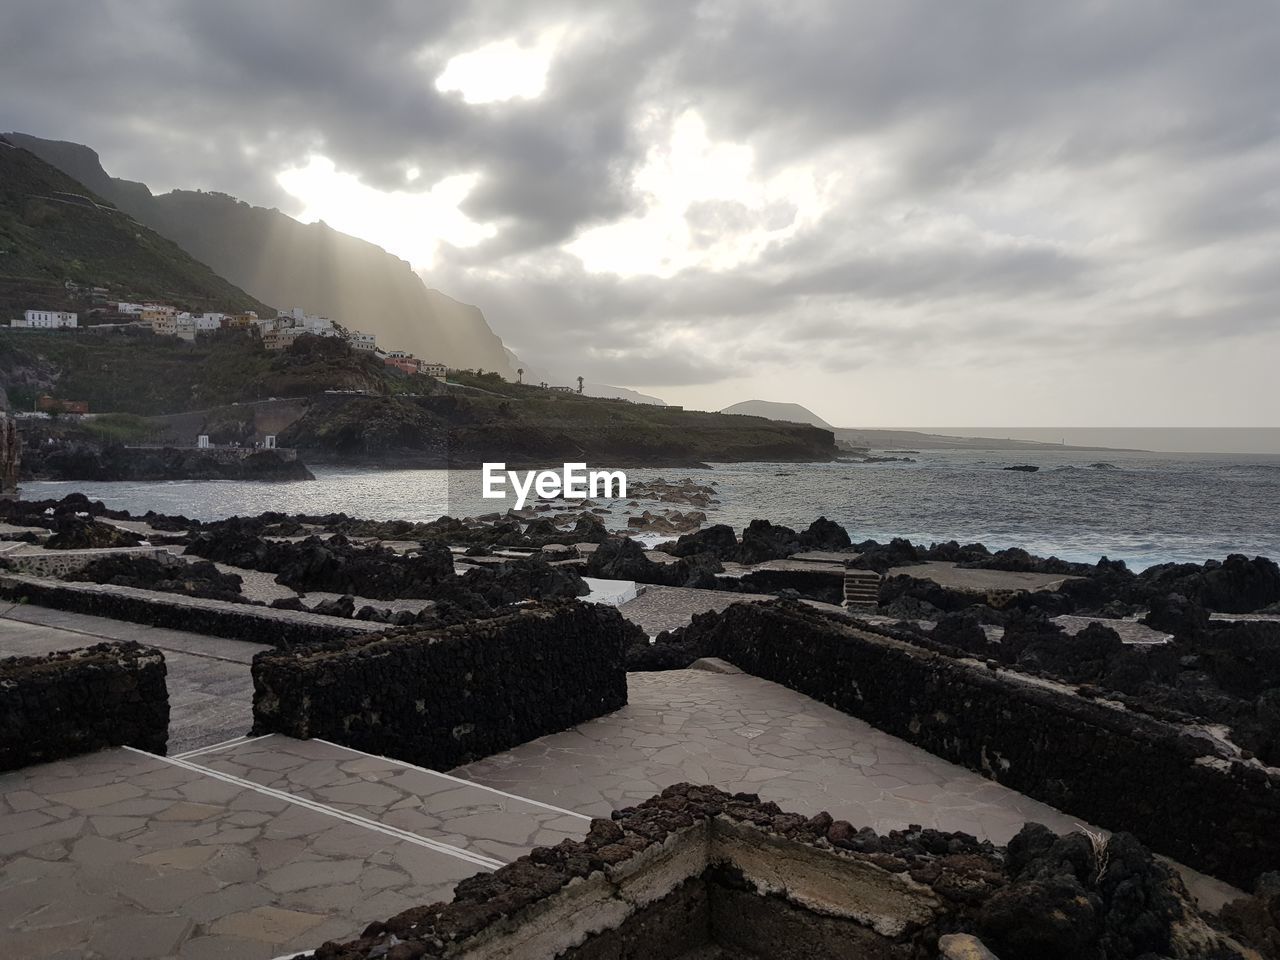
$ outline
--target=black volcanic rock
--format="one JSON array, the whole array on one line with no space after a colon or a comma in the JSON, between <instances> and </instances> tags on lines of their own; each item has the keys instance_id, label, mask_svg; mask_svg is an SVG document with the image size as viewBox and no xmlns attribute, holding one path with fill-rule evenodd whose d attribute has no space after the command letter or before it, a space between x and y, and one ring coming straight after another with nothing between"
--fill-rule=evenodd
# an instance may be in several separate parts
<instances>
[{"instance_id":1,"label":"black volcanic rock","mask_svg":"<svg viewBox=\"0 0 1280 960\"><path fill-rule=\"evenodd\" d=\"M1167 633L1180 638L1192 637L1208 629L1210 623L1209 614L1197 600L1190 599L1178 592L1164 595L1157 594L1151 598L1148 614L1140 621L1153 629Z\"/></svg>"},{"instance_id":2,"label":"black volcanic rock","mask_svg":"<svg viewBox=\"0 0 1280 960\"><path fill-rule=\"evenodd\" d=\"M176 559L166 562L150 557L127 554L111 554L91 561L82 568L64 576L64 580L105 584L176 593L202 598L241 603L248 602L241 592L242 578L235 574L221 573L213 563L204 560L188 563Z\"/></svg>"},{"instance_id":3,"label":"black volcanic rock","mask_svg":"<svg viewBox=\"0 0 1280 960\"><path fill-rule=\"evenodd\" d=\"M832 551L839 551L851 547L851 540L846 530L838 524L823 517L818 517L800 536L802 544L808 549Z\"/></svg>"},{"instance_id":4,"label":"black volcanic rock","mask_svg":"<svg viewBox=\"0 0 1280 960\"><path fill-rule=\"evenodd\" d=\"M1234 613L1254 612L1280 601L1280 566L1268 558L1256 557L1251 560L1241 554L1232 554L1223 561L1209 560L1202 567L1194 564L1162 564L1149 568L1138 575L1138 587L1145 601L1155 596L1176 593L1197 601L1210 610Z\"/></svg>"},{"instance_id":5,"label":"black volcanic rock","mask_svg":"<svg viewBox=\"0 0 1280 960\"><path fill-rule=\"evenodd\" d=\"M643 583L674 586L709 587L715 585L715 574L723 570L719 562L712 554L697 554L681 558L675 563L656 563L648 558L639 543L630 538L616 538L602 544L589 556L585 570L588 576L610 579L628 580Z\"/></svg>"},{"instance_id":6,"label":"black volcanic rock","mask_svg":"<svg viewBox=\"0 0 1280 960\"><path fill-rule=\"evenodd\" d=\"M745 564L754 564L779 559L783 559L805 548L795 531L785 526L775 525L764 519L755 519L744 529L736 558L738 562Z\"/></svg>"},{"instance_id":7,"label":"black volcanic rock","mask_svg":"<svg viewBox=\"0 0 1280 960\"><path fill-rule=\"evenodd\" d=\"M666 548L666 552L678 557L684 557L696 554L710 554L722 561L732 561L738 552L738 542L734 530L726 524L715 524L694 532L682 535L674 545Z\"/></svg>"}]
</instances>

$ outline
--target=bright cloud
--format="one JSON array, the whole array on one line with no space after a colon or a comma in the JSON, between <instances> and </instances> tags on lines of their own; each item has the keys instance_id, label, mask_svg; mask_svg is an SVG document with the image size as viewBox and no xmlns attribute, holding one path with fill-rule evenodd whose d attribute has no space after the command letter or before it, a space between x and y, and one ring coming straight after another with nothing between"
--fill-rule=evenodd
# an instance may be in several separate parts
<instances>
[{"instance_id":1,"label":"bright cloud","mask_svg":"<svg viewBox=\"0 0 1280 960\"><path fill-rule=\"evenodd\" d=\"M356 175L338 170L332 159L313 154L305 165L282 170L276 178L281 188L305 205L297 218L305 222L323 221L340 231L373 240L419 269L432 266L439 243L462 247L473 246L496 235L496 227L471 220L459 208L479 179L477 174L458 174L441 179L425 191L381 191L362 182ZM410 175L405 178L413 182L418 176Z\"/></svg>"},{"instance_id":2,"label":"bright cloud","mask_svg":"<svg viewBox=\"0 0 1280 960\"><path fill-rule=\"evenodd\" d=\"M826 207L825 188L811 166L790 167L764 179L757 173L754 150L747 145L713 141L699 112L688 110L675 119L664 142L654 144L633 180L634 189L646 199L646 211L641 215L585 231L565 249L580 258L588 271L629 275L646 274L666 278L692 267L724 271L754 261L769 244L783 241L820 217Z\"/></svg>"},{"instance_id":3,"label":"bright cloud","mask_svg":"<svg viewBox=\"0 0 1280 960\"><path fill-rule=\"evenodd\" d=\"M548 69L561 37L561 31L547 31L531 46L523 46L511 38L489 43L474 50L451 57L435 81L436 89L444 93L457 92L467 104L481 104L520 99L535 99L545 91Z\"/></svg>"}]
</instances>

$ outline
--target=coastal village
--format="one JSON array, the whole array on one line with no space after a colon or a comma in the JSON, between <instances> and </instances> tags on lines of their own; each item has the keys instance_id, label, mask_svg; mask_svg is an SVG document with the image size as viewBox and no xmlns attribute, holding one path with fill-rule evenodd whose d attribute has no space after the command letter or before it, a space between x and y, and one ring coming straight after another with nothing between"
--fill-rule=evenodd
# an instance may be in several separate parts
<instances>
[{"instance_id":1,"label":"coastal village","mask_svg":"<svg viewBox=\"0 0 1280 960\"><path fill-rule=\"evenodd\" d=\"M383 350L378 347L375 335L344 327L327 317L308 314L300 307L278 312L275 317L263 317L252 311L232 314L217 312L193 313L168 304L152 302L142 303L109 300L96 318L99 326L129 326L150 329L154 334L192 341L200 334L226 330L240 331L260 339L267 350L284 350L302 335L342 338L352 349L377 355L388 366L409 374L420 374L443 380L448 372L445 364L415 357L412 353L400 349ZM10 328L43 329L79 329L79 315L75 312L33 308L25 310L23 316L10 321Z\"/></svg>"}]
</instances>

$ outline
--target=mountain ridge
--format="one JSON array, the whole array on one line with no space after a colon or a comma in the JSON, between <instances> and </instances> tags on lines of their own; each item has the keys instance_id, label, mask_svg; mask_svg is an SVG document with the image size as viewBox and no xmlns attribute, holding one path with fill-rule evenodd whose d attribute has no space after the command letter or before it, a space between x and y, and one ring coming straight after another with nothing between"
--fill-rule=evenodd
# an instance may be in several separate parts
<instances>
[{"instance_id":1,"label":"mountain ridge","mask_svg":"<svg viewBox=\"0 0 1280 960\"><path fill-rule=\"evenodd\" d=\"M802 423L833 431L837 429L804 406L793 402L783 402L754 399L733 404L718 411L727 414L762 417L766 419Z\"/></svg>"},{"instance_id":2,"label":"mountain ridge","mask_svg":"<svg viewBox=\"0 0 1280 960\"><path fill-rule=\"evenodd\" d=\"M493 370L514 379L501 339L492 331L478 307L460 302L428 286L410 265L377 245L338 231L321 222L306 225L278 210L254 206L224 193L182 190L156 195L143 183L115 178L106 172L97 153L86 145L17 133L4 135L70 176L259 299L282 308L300 306L310 312L323 314L346 326L377 335L381 347L401 349L456 367Z\"/></svg>"},{"instance_id":3,"label":"mountain ridge","mask_svg":"<svg viewBox=\"0 0 1280 960\"><path fill-rule=\"evenodd\" d=\"M230 282L175 243L140 222L89 187L23 147L0 136L0 310L15 317L32 308L85 312L96 303L93 288L106 288L105 296L120 299L163 299L190 310L270 310L267 304Z\"/></svg>"}]
</instances>

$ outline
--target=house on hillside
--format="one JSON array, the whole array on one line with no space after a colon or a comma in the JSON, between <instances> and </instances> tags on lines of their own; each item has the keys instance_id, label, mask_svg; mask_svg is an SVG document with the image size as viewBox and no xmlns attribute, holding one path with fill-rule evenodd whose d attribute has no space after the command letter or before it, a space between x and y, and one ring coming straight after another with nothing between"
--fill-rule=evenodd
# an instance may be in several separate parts
<instances>
[{"instance_id":1,"label":"house on hillside","mask_svg":"<svg viewBox=\"0 0 1280 960\"><path fill-rule=\"evenodd\" d=\"M445 364L426 361L419 361L419 372L427 376L442 380L446 378L447 372L447 368Z\"/></svg>"},{"instance_id":2,"label":"house on hillside","mask_svg":"<svg viewBox=\"0 0 1280 960\"><path fill-rule=\"evenodd\" d=\"M384 365L400 370L407 374L415 374L419 372L419 365L417 360L411 357L397 357L388 355L383 358Z\"/></svg>"},{"instance_id":3,"label":"house on hillside","mask_svg":"<svg viewBox=\"0 0 1280 960\"><path fill-rule=\"evenodd\" d=\"M252 328L258 319L256 312L252 311L247 311L243 313L225 316L222 325L225 329L242 330L247 330Z\"/></svg>"},{"instance_id":4,"label":"house on hillside","mask_svg":"<svg viewBox=\"0 0 1280 960\"><path fill-rule=\"evenodd\" d=\"M300 327L283 327L285 328L270 329L263 333L263 345L269 350L280 350L285 349L292 345L298 337L308 332Z\"/></svg>"},{"instance_id":5,"label":"house on hillside","mask_svg":"<svg viewBox=\"0 0 1280 960\"><path fill-rule=\"evenodd\" d=\"M74 312L29 309L25 311L23 319L11 321L11 326L16 327L39 328L76 328L78 324L78 315Z\"/></svg>"},{"instance_id":6,"label":"house on hillside","mask_svg":"<svg viewBox=\"0 0 1280 960\"><path fill-rule=\"evenodd\" d=\"M354 330L348 331L347 340L352 349L373 352L377 351L376 342L376 337L371 334L367 334Z\"/></svg>"}]
</instances>

